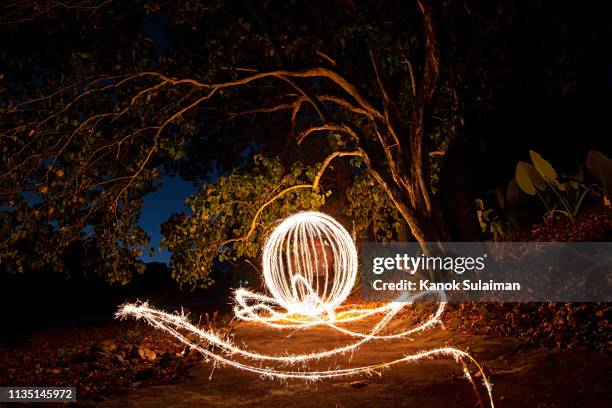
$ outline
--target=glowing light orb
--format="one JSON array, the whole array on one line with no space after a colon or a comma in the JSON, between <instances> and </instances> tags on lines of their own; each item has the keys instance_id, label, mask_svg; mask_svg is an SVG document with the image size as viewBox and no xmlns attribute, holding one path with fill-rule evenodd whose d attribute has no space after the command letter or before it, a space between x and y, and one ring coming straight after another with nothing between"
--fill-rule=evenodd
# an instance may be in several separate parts
<instances>
[{"instance_id":1,"label":"glowing light orb","mask_svg":"<svg viewBox=\"0 0 612 408\"><path fill-rule=\"evenodd\" d=\"M347 298L355 282L358 264L356 247L348 231L332 217L319 212L301 212L287 218L272 231L263 248L262 263L264 280L272 296L290 313L314 316L334 310Z\"/></svg>"}]
</instances>

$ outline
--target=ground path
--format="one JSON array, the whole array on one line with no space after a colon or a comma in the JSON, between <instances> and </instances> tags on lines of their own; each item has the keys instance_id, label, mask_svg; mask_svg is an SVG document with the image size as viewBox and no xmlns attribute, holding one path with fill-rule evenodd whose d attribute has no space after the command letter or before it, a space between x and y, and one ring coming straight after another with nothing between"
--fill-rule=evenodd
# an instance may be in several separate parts
<instances>
[{"instance_id":1,"label":"ground path","mask_svg":"<svg viewBox=\"0 0 612 408\"><path fill-rule=\"evenodd\" d=\"M128 393L114 395L95 405L107 408L128 407L335 407L477 407L475 396L468 382L461 377L460 366L450 358L439 358L412 364L401 364L383 371L381 376L336 379L310 384L299 381L284 383L267 379L229 367L218 367L213 370L211 365L203 361L191 370L188 378L177 384L147 387ZM470 352L491 371L496 407L607 407L609 402L610 376L609 357L584 349L559 351L527 350L511 339L462 335L450 330L436 328L417 336L413 340L387 341L365 346L356 352L350 362L352 366L392 360L407 353L444 346L452 346ZM324 328L299 331L286 338L288 333L265 328L255 324L239 324L236 328L236 341L248 344L251 349L273 353L281 353L286 350L302 353L330 348L345 343L347 338ZM345 364L345 358L320 363L319 368L327 368L336 364Z\"/></svg>"}]
</instances>

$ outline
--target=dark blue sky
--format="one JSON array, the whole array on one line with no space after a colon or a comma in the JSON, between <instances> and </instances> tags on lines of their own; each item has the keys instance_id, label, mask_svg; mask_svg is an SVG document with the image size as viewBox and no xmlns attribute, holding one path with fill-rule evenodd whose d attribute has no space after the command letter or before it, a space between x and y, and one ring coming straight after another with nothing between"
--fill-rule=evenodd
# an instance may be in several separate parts
<instances>
[{"instance_id":1,"label":"dark blue sky","mask_svg":"<svg viewBox=\"0 0 612 408\"><path fill-rule=\"evenodd\" d=\"M149 257L149 250L147 249L144 255L139 258L146 262L168 262L170 253L166 250L159 252L157 247L162 237L160 229L160 225L169 218L172 213L181 212L185 212L189 213L190 211L185 205L185 199L196 192L197 188L191 183L185 181L178 177L164 179L161 187L155 192L148 195L144 198L144 203L139 224L146 232L151 237L150 246L155 248L155 253L153 257Z\"/></svg>"},{"instance_id":2,"label":"dark blue sky","mask_svg":"<svg viewBox=\"0 0 612 408\"><path fill-rule=\"evenodd\" d=\"M192 183L184 181L180 177L164 178L161 186L157 191L146 196L143 207L139 224L151 238L149 246L140 259L146 262L158 261L168 263L170 254L167 250L158 251L158 245L162 238L160 228L161 223L165 222L173 212L190 212L185 205L185 199L194 193L197 189ZM157 53L163 53L170 45L169 39L166 33L168 15L164 12L152 14L142 17L140 30L143 35L152 39L156 44ZM149 247L155 248L154 257L149 257ZM152 65L156 65L157 61L151 60Z\"/></svg>"}]
</instances>

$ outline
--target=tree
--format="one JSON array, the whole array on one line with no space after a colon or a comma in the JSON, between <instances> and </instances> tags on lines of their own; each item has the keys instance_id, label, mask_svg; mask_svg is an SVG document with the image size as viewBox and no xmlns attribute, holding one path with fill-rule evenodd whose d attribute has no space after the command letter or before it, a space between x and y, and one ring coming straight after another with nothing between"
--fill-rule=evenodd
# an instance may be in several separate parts
<instances>
[{"instance_id":1,"label":"tree","mask_svg":"<svg viewBox=\"0 0 612 408\"><path fill-rule=\"evenodd\" d=\"M453 151L461 136L461 101L456 89L458 79L447 72L443 90L439 89L441 72L440 51L431 6L420 0L414 5L393 4L389 26L379 22L391 14L379 3L362 10L350 0L323 17L311 43L304 43L301 24L313 24L314 18L302 23L289 6L269 6L264 14L247 2L248 17L225 16L226 2L211 2L200 14L174 9L168 12L179 21L176 36L186 42L185 25L207 22L223 26L226 30L206 32L207 72L194 79L198 57L188 61L176 50L160 55L150 50L139 33L133 41L146 44L135 49L101 50L95 60L103 62L102 72L119 72L101 77L98 68L87 62L93 56L79 51L75 63L81 70L72 86L60 88L61 75L53 75L58 90L19 104L18 92L3 105L3 159L0 179L3 201L16 210L3 212L3 224L15 234L2 242L3 263L15 262L16 246L31 240L40 223L51 226L45 240L55 250L40 256L39 263L60 262L62 249L78 239L94 238L100 269L110 271L111 280L125 281L131 271L143 268L134 258L148 242L137 222L143 196L157 187L163 174L179 173L190 180L205 182L212 168L222 175L204 185L190 203L194 215L177 215L164 225L165 244L173 251L173 274L181 283L206 284L214 256L255 255L267 228L282 215L301 209L321 207L330 190L321 187L326 171L342 158L350 157L359 171L351 193L361 190L386 196L364 208L402 216L414 238L421 243L464 239L449 224L438 188L454 184L436 178L462 176L457 167L451 172L437 171L431 166L443 167L444 150ZM440 95L453 101L444 120L451 129L438 140L431 140L429 117L438 107ZM455 189L454 207L464 226L476 227L470 199L460 199L467 190ZM249 150L269 153L253 162L241 159L237 164L230 160ZM94 18L104 21L115 16L96 8ZM274 33L278 24L291 22L288 34ZM331 26L336 31L329 42L324 34ZM340 72L356 59L356 69ZM372 12L376 25L362 18ZM67 8L67 12L81 16L82 10ZM173 68L188 75L166 74ZM313 9L327 12L327 5L321 4ZM258 122L262 115L269 117L265 125ZM250 130L249 139L236 134ZM18 60L10 69L16 76ZM233 59L232 70L224 64ZM148 4L156 12L161 6ZM305 66L317 60L316 67Z\"/></svg>"}]
</instances>

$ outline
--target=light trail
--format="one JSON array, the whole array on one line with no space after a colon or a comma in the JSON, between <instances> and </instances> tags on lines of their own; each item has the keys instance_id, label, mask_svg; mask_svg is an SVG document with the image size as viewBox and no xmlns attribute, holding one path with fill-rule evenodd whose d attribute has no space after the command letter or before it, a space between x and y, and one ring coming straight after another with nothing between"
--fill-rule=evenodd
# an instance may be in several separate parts
<instances>
[{"instance_id":1,"label":"light trail","mask_svg":"<svg viewBox=\"0 0 612 408\"><path fill-rule=\"evenodd\" d=\"M334 218L318 212L301 212L287 218L271 232L263 248L262 265L264 281L273 297L287 312L299 315L316 316L338 307L348 296L353 287L357 274L358 260L356 247L349 233Z\"/></svg>"},{"instance_id":2,"label":"light trail","mask_svg":"<svg viewBox=\"0 0 612 408\"><path fill-rule=\"evenodd\" d=\"M274 328L298 330L318 326L324 326L355 338L354 342L327 350L303 354L262 354L235 345L232 340L212 330L203 330L191 324L183 314L171 314L152 308L146 303L124 304L115 315L120 318L131 317L144 320L153 326L171 335L216 363L230 366L271 378L313 380L377 373L380 369L433 357L451 357L462 364L464 373L478 395L477 388L464 360L468 360L477 367L488 395L490 406L494 407L492 385L477 361L466 352L450 347L444 347L407 354L395 360L362 366L324 370L296 370L267 367L263 363L276 363L284 365L294 365L354 352L365 344L373 341L399 339L427 330L441 323L440 318L446 306L444 292L433 292L438 298L438 307L427 319L413 327L397 333L380 334L398 313L418 299L433 294L425 292L414 295L403 294L394 301L376 308L353 308L341 305L347 298L355 283L357 272L357 252L353 241L347 231L333 218L319 212L302 212L285 219L269 236L263 249L262 263L264 280L273 297L251 292L243 288L236 290L234 312L238 319L257 323ZM345 324L358 321L377 315L382 316L369 332L360 333L341 326ZM198 341L189 340L187 334L195 334ZM242 358L252 362L242 362L237 359Z\"/></svg>"}]
</instances>

